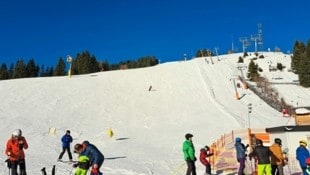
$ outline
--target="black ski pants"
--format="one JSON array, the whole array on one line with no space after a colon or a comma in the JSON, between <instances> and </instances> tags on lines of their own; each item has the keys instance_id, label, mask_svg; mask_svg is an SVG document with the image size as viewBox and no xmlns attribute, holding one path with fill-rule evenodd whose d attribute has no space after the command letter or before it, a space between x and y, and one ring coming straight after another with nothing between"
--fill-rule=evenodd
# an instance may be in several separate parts
<instances>
[{"instance_id":1,"label":"black ski pants","mask_svg":"<svg viewBox=\"0 0 310 175\"><path fill-rule=\"evenodd\" d=\"M195 161L189 160L186 161L187 165L187 170L186 175L196 175L196 172Z\"/></svg>"},{"instance_id":2,"label":"black ski pants","mask_svg":"<svg viewBox=\"0 0 310 175\"><path fill-rule=\"evenodd\" d=\"M69 159L72 160L72 154L70 148L70 146L66 147L62 147L62 151L59 156L59 159L63 159L62 158L66 150L68 153Z\"/></svg>"},{"instance_id":3,"label":"black ski pants","mask_svg":"<svg viewBox=\"0 0 310 175\"><path fill-rule=\"evenodd\" d=\"M18 175L17 170L18 165L19 167L19 173L20 171L19 175L26 175L26 168L25 159L20 159L22 160L11 161L11 175Z\"/></svg>"}]
</instances>

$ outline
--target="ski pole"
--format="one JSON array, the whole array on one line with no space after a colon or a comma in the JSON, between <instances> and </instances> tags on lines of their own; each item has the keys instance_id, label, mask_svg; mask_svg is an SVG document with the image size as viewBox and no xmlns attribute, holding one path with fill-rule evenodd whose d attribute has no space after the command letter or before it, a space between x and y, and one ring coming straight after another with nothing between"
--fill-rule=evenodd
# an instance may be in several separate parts
<instances>
[{"instance_id":1,"label":"ski pole","mask_svg":"<svg viewBox=\"0 0 310 175\"><path fill-rule=\"evenodd\" d=\"M41 170L42 174L43 175L47 175L45 168L44 166Z\"/></svg>"},{"instance_id":2,"label":"ski pole","mask_svg":"<svg viewBox=\"0 0 310 175\"><path fill-rule=\"evenodd\" d=\"M55 167L57 166L53 165L52 171L52 175L55 175Z\"/></svg>"}]
</instances>

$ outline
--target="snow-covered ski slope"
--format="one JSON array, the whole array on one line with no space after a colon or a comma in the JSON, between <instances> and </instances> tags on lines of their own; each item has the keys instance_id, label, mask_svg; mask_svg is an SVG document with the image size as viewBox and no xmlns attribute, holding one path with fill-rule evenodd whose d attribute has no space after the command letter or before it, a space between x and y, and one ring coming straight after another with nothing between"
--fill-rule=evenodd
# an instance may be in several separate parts
<instances>
[{"instance_id":1,"label":"snow-covered ski slope","mask_svg":"<svg viewBox=\"0 0 310 175\"><path fill-rule=\"evenodd\" d=\"M46 166L48 175L50 170L55 163L57 175L70 174L72 169L69 165L56 162L60 151L60 139L66 130L70 128L75 143L87 140L95 144L104 154L106 159L101 169L105 175L168 175L182 168L184 162L181 148L185 133L189 132L193 134L198 157L200 147L211 143L222 135L236 129L251 127L256 128L263 128L291 124L295 121L283 118L281 113L271 108L250 91L242 88L236 88L242 97L240 100L236 100L233 79L241 72L237 68L237 60L243 54L230 54L212 58L214 65L210 61L210 57L204 58L198 58L187 61L170 62L147 68L113 71L68 77L35 78L0 81L0 117L2 124L0 128L0 139L3 145L0 150L3 154L6 142L14 128L21 128L29 144L29 148L26 152L27 172L32 175L41 174L40 169ZM290 64L290 56L279 53L264 53L266 58L257 60L260 67L264 69L263 74L270 77L281 76L284 78L275 81L294 81L297 77L288 71ZM309 90L292 85L278 85L280 94L286 94L290 101L300 100L300 103L309 104ZM277 60L288 66L280 73L268 73L268 59ZM8 170L4 164L0 168L0 174L8 174ZM203 174L204 166L197 162L198 173ZM110 127L115 135L109 139L107 132ZM248 116L248 103L252 104L253 112ZM49 128L56 128L56 134L48 134ZM0 156L0 161L4 162L6 155ZM245 65L249 64L249 60L245 58ZM66 153L63 160L67 159Z\"/></svg>"}]
</instances>

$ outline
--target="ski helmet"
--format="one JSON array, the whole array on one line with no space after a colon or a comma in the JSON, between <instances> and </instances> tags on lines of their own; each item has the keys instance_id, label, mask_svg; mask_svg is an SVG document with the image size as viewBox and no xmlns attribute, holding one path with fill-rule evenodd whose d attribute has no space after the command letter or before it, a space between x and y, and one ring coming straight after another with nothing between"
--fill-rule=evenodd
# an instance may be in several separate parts
<instances>
[{"instance_id":1,"label":"ski helmet","mask_svg":"<svg viewBox=\"0 0 310 175\"><path fill-rule=\"evenodd\" d=\"M207 146L204 147L206 151L209 151L210 150L209 146L205 145Z\"/></svg>"},{"instance_id":2,"label":"ski helmet","mask_svg":"<svg viewBox=\"0 0 310 175\"><path fill-rule=\"evenodd\" d=\"M13 131L12 136L20 137L22 134L22 133L21 129L15 129L17 130Z\"/></svg>"},{"instance_id":3,"label":"ski helmet","mask_svg":"<svg viewBox=\"0 0 310 175\"><path fill-rule=\"evenodd\" d=\"M241 142L241 138L240 137L236 137L235 140L235 142Z\"/></svg>"},{"instance_id":4,"label":"ski helmet","mask_svg":"<svg viewBox=\"0 0 310 175\"><path fill-rule=\"evenodd\" d=\"M263 143L263 141L259 139L256 140L256 145L262 145Z\"/></svg>"},{"instance_id":5,"label":"ski helmet","mask_svg":"<svg viewBox=\"0 0 310 175\"><path fill-rule=\"evenodd\" d=\"M76 153L80 152L78 151L83 148L82 144L78 144L80 143L76 144L75 144L74 148L74 152Z\"/></svg>"},{"instance_id":6,"label":"ski helmet","mask_svg":"<svg viewBox=\"0 0 310 175\"><path fill-rule=\"evenodd\" d=\"M307 145L307 141L305 140L300 140L299 144L300 142L300 146L301 145L306 147Z\"/></svg>"},{"instance_id":7,"label":"ski helmet","mask_svg":"<svg viewBox=\"0 0 310 175\"><path fill-rule=\"evenodd\" d=\"M280 138L275 138L274 142L280 145L282 145L282 142Z\"/></svg>"},{"instance_id":8,"label":"ski helmet","mask_svg":"<svg viewBox=\"0 0 310 175\"><path fill-rule=\"evenodd\" d=\"M185 137L187 140L192 137L193 137L193 135L189 133L188 132L185 136Z\"/></svg>"}]
</instances>

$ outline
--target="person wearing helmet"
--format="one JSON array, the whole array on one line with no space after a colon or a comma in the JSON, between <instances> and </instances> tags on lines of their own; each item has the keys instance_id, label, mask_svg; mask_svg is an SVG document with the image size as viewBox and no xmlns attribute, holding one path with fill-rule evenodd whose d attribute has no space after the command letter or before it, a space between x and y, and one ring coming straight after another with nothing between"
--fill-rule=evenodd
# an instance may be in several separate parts
<instances>
[{"instance_id":1,"label":"person wearing helmet","mask_svg":"<svg viewBox=\"0 0 310 175\"><path fill-rule=\"evenodd\" d=\"M16 129L18 130L13 131L11 138L7 141L5 152L5 153L9 158L11 168L11 175L17 175L17 168L19 165L19 169L20 175L26 175L26 171L25 156L24 149L26 149L28 148L28 144L25 138L25 137L22 136L22 132L20 129Z\"/></svg>"},{"instance_id":2,"label":"person wearing helmet","mask_svg":"<svg viewBox=\"0 0 310 175\"><path fill-rule=\"evenodd\" d=\"M269 148L269 147L264 146L262 140L258 139L256 141L256 145L254 149L249 155L249 156L251 160L254 156L257 160L257 167L258 175L271 175L271 170L270 157L272 154L272 153Z\"/></svg>"},{"instance_id":3,"label":"person wearing helmet","mask_svg":"<svg viewBox=\"0 0 310 175\"><path fill-rule=\"evenodd\" d=\"M247 143L246 147L241 141L241 138L237 137L235 139L235 145L237 160L239 163L238 175L243 175L243 172L245 168L246 152L249 145Z\"/></svg>"},{"instance_id":4,"label":"person wearing helmet","mask_svg":"<svg viewBox=\"0 0 310 175\"><path fill-rule=\"evenodd\" d=\"M206 168L206 175L211 175L211 165L209 161L208 160L209 157L213 155L212 151L211 153L210 150L209 146L205 146L205 147L200 149L200 161Z\"/></svg>"},{"instance_id":5,"label":"person wearing helmet","mask_svg":"<svg viewBox=\"0 0 310 175\"><path fill-rule=\"evenodd\" d=\"M104 156L95 145L92 144L87 141L85 141L81 144L76 144L74 147L74 153L78 153L79 155L79 161L77 162L80 162L80 157L83 156L82 158L89 159L89 167L92 167L90 175L98 175L103 174L100 172L100 168L104 161ZM79 175L85 175L83 174L76 174ZM88 168L87 169L88 171Z\"/></svg>"},{"instance_id":6,"label":"person wearing helmet","mask_svg":"<svg viewBox=\"0 0 310 175\"><path fill-rule=\"evenodd\" d=\"M283 171L283 167L285 164L285 158L282 151L282 140L280 138L276 138L275 137L274 142L269 148L270 150L273 154L271 156L271 171L272 175L284 175Z\"/></svg>"},{"instance_id":7,"label":"person wearing helmet","mask_svg":"<svg viewBox=\"0 0 310 175\"><path fill-rule=\"evenodd\" d=\"M196 175L196 170L195 161L197 160L195 156L195 149L192 140L193 135L189 133L188 132L185 136L185 140L186 139L183 143L182 149L183 149L184 160L185 160L187 164L187 168L186 175Z\"/></svg>"},{"instance_id":8,"label":"person wearing helmet","mask_svg":"<svg viewBox=\"0 0 310 175\"><path fill-rule=\"evenodd\" d=\"M66 135L63 135L61 139L62 145L62 151L59 156L58 161L62 161L61 160L66 150L68 153L69 161L73 162L72 161L72 155L70 149L70 144L73 140L71 135L70 134L70 130L67 130L65 134Z\"/></svg>"},{"instance_id":9,"label":"person wearing helmet","mask_svg":"<svg viewBox=\"0 0 310 175\"><path fill-rule=\"evenodd\" d=\"M299 164L301 168L304 175L307 175L306 169L307 169L306 159L310 157L309 150L307 148L307 141L303 140L300 140L299 142L300 146L296 149L296 158L299 162Z\"/></svg>"}]
</instances>

